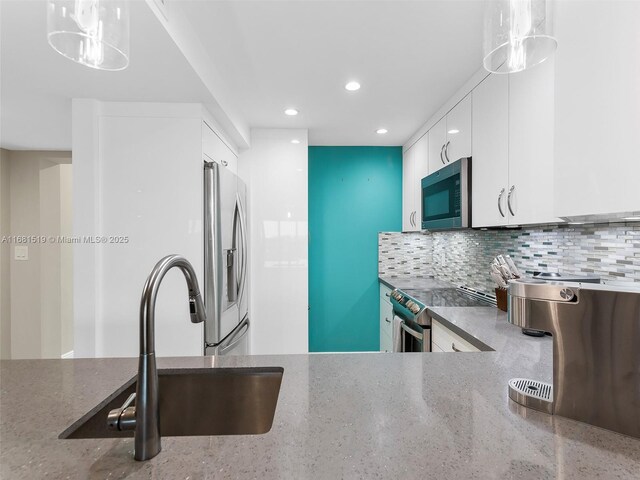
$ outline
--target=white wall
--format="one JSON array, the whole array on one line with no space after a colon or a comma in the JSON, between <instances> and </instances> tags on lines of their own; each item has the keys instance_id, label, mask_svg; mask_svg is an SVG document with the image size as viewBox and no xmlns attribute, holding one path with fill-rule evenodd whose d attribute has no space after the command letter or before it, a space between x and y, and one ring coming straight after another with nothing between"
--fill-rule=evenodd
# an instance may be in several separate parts
<instances>
[{"instance_id":1,"label":"white wall","mask_svg":"<svg viewBox=\"0 0 640 480\"><path fill-rule=\"evenodd\" d=\"M140 297L145 280L156 262L168 254L181 254L193 263L203 288L203 234L202 229L203 201L202 108L196 104L99 103L92 100L73 100L74 235L124 236L129 238L128 243L84 244L74 245L75 317L75 357L137 356L139 352L139 317ZM201 355L203 351L203 325L190 323L186 283L180 271L176 269L167 274L158 294L156 313L156 351L159 356Z\"/></svg>"},{"instance_id":2,"label":"white wall","mask_svg":"<svg viewBox=\"0 0 640 480\"><path fill-rule=\"evenodd\" d=\"M248 185L249 197L248 205L250 252L250 280L251 354L287 354L308 352L308 153L307 130L297 129L256 129L251 132L251 149L241 154L239 160L239 174ZM290 143L294 139L299 140L299 144Z\"/></svg>"}]
</instances>

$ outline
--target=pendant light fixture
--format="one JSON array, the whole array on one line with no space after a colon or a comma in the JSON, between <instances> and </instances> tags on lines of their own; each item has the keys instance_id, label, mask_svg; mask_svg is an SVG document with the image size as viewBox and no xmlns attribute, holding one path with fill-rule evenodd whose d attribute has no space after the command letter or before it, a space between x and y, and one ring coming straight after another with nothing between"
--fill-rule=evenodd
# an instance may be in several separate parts
<instances>
[{"instance_id":1,"label":"pendant light fixture","mask_svg":"<svg viewBox=\"0 0 640 480\"><path fill-rule=\"evenodd\" d=\"M542 62L554 53L557 46L557 42L553 34L553 0L488 0L485 13L484 30L484 58L483 63L486 70L493 73L512 73L524 70Z\"/></svg>"},{"instance_id":2,"label":"pendant light fixture","mask_svg":"<svg viewBox=\"0 0 640 480\"><path fill-rule=\"evenodd\" d=\"M116 71L125 69L129 63L129 9L128 0L47 0L47 35L48 41L52 48L64 56L74 61L95 69Z\"/></svg>"}]
</instances>

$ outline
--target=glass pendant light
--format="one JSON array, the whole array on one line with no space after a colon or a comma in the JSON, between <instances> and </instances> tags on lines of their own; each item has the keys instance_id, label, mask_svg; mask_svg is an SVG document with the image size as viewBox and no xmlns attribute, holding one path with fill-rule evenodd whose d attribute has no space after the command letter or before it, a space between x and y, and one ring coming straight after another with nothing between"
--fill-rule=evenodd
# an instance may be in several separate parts
<instances>
[{"instance_id":1,"label":"glass pendant light","mask_svg":"<svg viewBox=\"0 0 640 480\"><path fill-rule=\"evenodd\" d=\"M484 58L483 62L485 69L493 73L512 73L524 70L542 62L556 51L557 41L553 35L552 0L489 0L486 5L484 31Z\"/></svg>"},{"instance_id":2,"label":"glass pendant light","mask_svg":"<svg viewBox=\"0 0 640 480\"><path fill-rule=\"evenodd\" d=\"M79 63L95 69L108 70L123 70L129 65L129 9L128 0L47 0L47 35L49 44L58 52L64 56Z\"/></svg>"}]
</instances>

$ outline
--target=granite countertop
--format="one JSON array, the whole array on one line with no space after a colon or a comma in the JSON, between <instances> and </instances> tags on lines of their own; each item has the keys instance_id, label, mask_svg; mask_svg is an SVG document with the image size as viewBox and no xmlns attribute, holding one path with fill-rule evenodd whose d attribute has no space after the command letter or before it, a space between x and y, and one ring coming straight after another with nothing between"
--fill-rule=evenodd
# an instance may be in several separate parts
<instances>
[{"instance_id":1,"label":"granite countertop","mask_svg":"<svg viewBox=\"0 0 640 480\"><path fill-rule=\"evenodd\" d=\"M379 281L383 283L392 289L397 288L403 290L429 290L443 288L451 288L455 286L447 282L430 277L421 277L417 276L405 277L379 276Z\"/></svg>"},{"instance_id":2,"label":"granite countertop","mask_svg":"<svg viewBox=\"0 0 640 480\"><path fill-rule=\"evenodd\" d=\"M522 334L521 328L508 323L506 312L501 311L494 307L427 307L429 315L449 329L482 350L494 350L504 353L510 352L514 348L529 351L545 365L546 372L541 372L550 380L536 379L551 382L551 375L553 348L553 342L551 336L535 337Z\"/></svg>"},{"instance_id":3,"label":"granite countertop","mask_svg":"<svg viewBox=\"0 0 640 480\"><path fill-rule=\"evenodd\" d=\"M515 376L551 381L551 338L528 338L506 322L505 314L492 307L431 307L431 316L496 351L472 353L342 354L267 356L159 358L159 368L205 368L251 366L280 366L285 369L272 430L262 436L164 437L162 453L148 462L137 462L132 459L133 439L60 440L56 436L137 373L137 359L14 360L0 362L0 477L15 479L53 478L90 479L257 478L261 479L412 478L544 479L637 478L640 470L640 440L571 420L521 408L508 399L507 381ZM421 288L439 288L437 280L425 279Z\"/></svg>"},{"instance_id":4,"label":"granite countertop","mask_svg":"<svg viewBox=\"0 0 640 480\"><path fill-rule=\"evenodd\" d=\"M640 441L567 419L521 409L507 399L507 381L515 375L539 376L540 364L531 351L516 348L506 351L453 354L345 354L225 357L215 359L216 366L282 366L285 374L271 432L257 436L163 437L163 452L146 463L132 460L133 439L59 440L57 435L135 374L137 359L14 360L0 362L1 390L0 419L0 477L10 479L60 478L81 479L113 478L118 479L237 478L282 479L388 478L497 478L539 479L636 478L640 467ZM159 367L212 367L212 357L159 359Z\"/></svg>"}]
</instances>

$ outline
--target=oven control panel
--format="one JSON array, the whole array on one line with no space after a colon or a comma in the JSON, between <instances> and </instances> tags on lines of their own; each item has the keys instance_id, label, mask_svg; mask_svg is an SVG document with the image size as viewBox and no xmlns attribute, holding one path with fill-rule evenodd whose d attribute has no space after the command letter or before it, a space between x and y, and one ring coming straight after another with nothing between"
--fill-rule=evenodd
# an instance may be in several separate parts
<instances>
[{"instance_id":1,"label":"oven control panel","mask_svg":"<svg viewBox=\"0 0 640 480\"><path fill-rule=\"evenodd\" d=\"M416 316L426 307L422 303L405 294L401 291L396 289L391 294L392 303L405 309L409 313L414 316Z\"/></svg>"}]
</instances>

